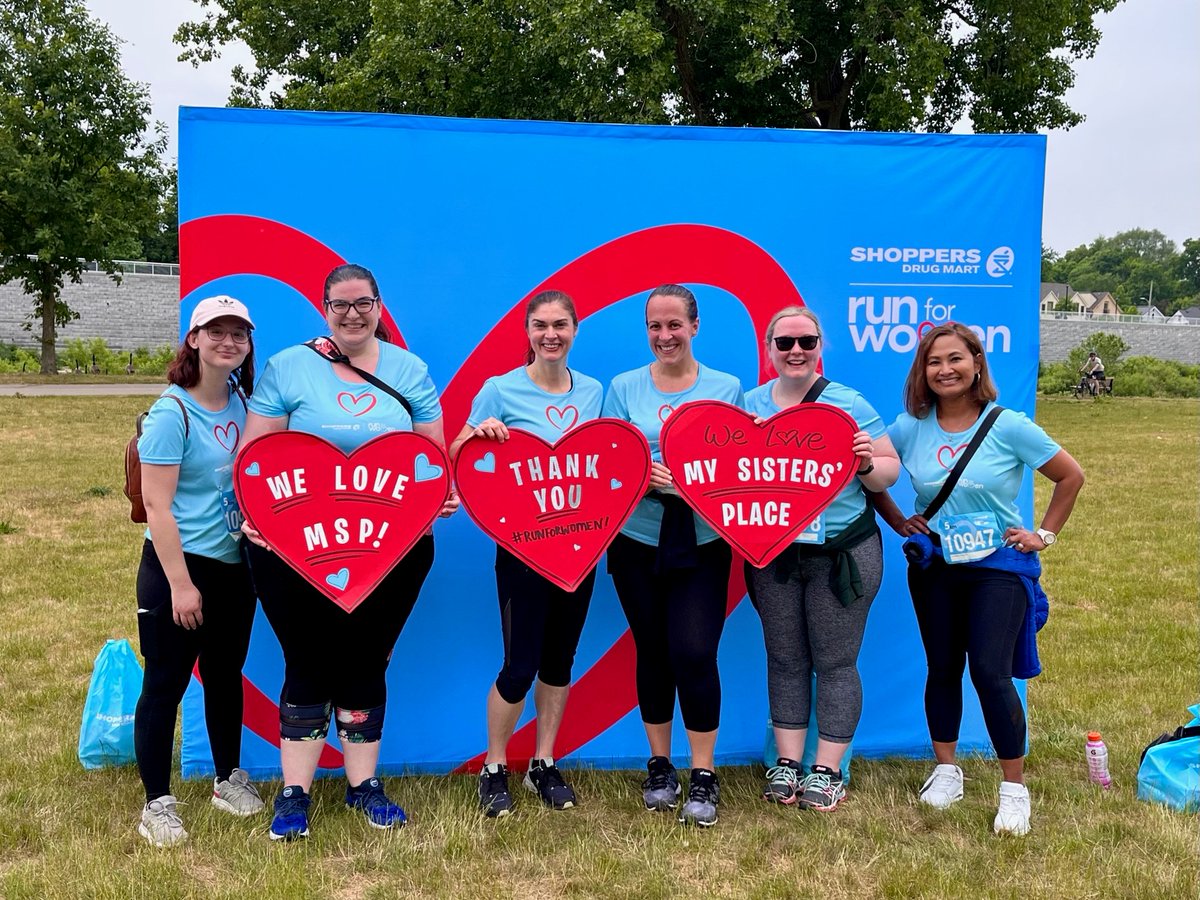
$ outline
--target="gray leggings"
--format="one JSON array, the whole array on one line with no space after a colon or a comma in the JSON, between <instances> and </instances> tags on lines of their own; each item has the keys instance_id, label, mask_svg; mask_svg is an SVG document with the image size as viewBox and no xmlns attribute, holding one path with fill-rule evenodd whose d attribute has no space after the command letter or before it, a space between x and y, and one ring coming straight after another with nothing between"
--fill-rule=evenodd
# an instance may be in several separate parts
<instances>
[{"instance_id":1,"label":"gray leggings","mask_svg":"<svg viewBox=\"0 0 1200 900\"><path fill-rule=\"evenodd\" d=\"M819 738L844 745L852 740L862 712L862 690L857 661L870 607L880 585L882 574L881 537L877 534L850 550L859 568L866 596L844 608L830 588L830 557L804 557L786 584L775 583L775 562L760 570L746 565L753 584L753 602L761 617L766 647L770 712L774 726L798 731L808 727L811 709L811 673L817 673L817 721Z\"/></svg>"}]
</instances>

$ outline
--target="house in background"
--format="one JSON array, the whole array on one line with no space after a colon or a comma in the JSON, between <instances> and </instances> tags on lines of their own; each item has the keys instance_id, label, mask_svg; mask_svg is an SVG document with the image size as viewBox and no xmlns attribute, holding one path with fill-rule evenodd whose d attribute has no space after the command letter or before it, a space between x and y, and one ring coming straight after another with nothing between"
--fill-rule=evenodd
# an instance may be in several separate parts
<instances>
[{"instance_id":1,"label":"house in background","mask_svg":"<svg viewBox=\"0 0 1200 900\"><path fill-rule=\"evenodd\" d=\"M1151 305L1146 306L1136 306L1137 314L1144 319L1160 324L1166 321L1166 317L1158 307Z\"/></svg>"},{"instance_id":2,"label":"house in background","mask_svg":"<svg viewBox=\"0 0 1200 900\"><path fill-rule=\"evenodd\" d=\"M1200 307L1191 307L1179 310L1167 320L1167 324L1174 325L1200 325Z\"/></svg>"},{"instance_id":3,"label":"house in background","mask_svg":"<svg viewBox=\"0 0 1200 900\"><path fill-rule=\"evenodd\" d=\"M1070 288L1068 284L1062 283L1050 283L1042 282L1040 288L1040 297L1039 312L1044 315L1059 311L1056 308L1062 299L1070 295ZM1083 313L1084 309L1080 306L1071 312Z\"/></svg>"},{"instance_id":4,"label":"house in background","mask_svg":"<svg viewBox=\"0 0 1200 900\"><path fill-rule=\"evenodd\" d=\"M1087 317L1108 316L1117 316L1121 315L1121 310L1115 298L1110 292L1073 292L1071 299L1079 304L1083 312Z\"/></svg>"}]
</instances>

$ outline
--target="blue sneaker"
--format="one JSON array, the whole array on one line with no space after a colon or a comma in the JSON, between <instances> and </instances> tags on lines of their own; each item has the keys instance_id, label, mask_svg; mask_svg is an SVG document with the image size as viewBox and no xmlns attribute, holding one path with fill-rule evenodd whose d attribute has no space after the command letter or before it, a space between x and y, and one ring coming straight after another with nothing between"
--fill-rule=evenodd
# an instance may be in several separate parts
<instances>
[{"instance_id":1,"label":"blue sneaker","mask_svg":"<svg viewBox=\"0 0 1200 900\"><path fill-rule=\"evenodd\" d=\"M402 808L389 800L384 791L382 783L377 777L371 777L356 787L348 787L345 800L348 808L361 810L366 817L368 824L377 829L388 829L405 825L408 819Z\"/></svg>"},{"instance_id":2,"label":"blue sneaker","mask_svg":"<svg viewBox=\"0 0 1200 900\"><path fill-rule=\"evenodd\" d=\"M310 796L298 785L285 786L274 801L274 815L269 833L270 840L289 840L308 836L308 811L310 803Z\"/></svg>"}]
</instances>

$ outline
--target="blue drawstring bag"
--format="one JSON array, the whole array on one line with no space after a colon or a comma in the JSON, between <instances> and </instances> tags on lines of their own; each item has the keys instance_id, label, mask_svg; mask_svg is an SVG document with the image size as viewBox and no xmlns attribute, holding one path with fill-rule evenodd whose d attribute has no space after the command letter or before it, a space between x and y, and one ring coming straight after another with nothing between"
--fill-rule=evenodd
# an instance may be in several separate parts
<instances>
[{"instance_id":1,"label":"blue drawstring bag","mask_svg":"<svg viewBox=\"0 0 1200 900\"><path fill-rule=\"evenodd\" d=\"M135 762L134 735L134 715L142 686L143 672L135 653L127 639L115 640L109 639L96 658L83 713L77 756L85 769L95 769L107 766L120 766Z\"/></svg>"},{"instance_id":2,"label":"blue drawstring bag","mask_svg":"<svg viewBox=\"0 0 1200 900\"><path fill-rule=\"evenodd\" d=\"M1200 812L1200 704L1188 707L1193 716L1192 721L1170 733L1165 733L1150 744L1143 753L1137 776L1138 784L1137 796L1140 800L1162 804L1187 813Z\"/></svg>"}]
</instances>

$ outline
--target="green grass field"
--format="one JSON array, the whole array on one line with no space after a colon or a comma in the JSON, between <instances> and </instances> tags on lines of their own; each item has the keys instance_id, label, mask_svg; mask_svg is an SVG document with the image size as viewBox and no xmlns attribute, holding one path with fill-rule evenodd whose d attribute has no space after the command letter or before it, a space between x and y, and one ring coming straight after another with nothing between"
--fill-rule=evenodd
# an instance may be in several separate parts
<instances>
[{"instance_id":1,"label":"green grass field","mask_svg":"<svg viewBox=\"0 0 1200 900\"><path fill-rule=\"evenodd\" d=\"M140 539L120 492L122 447L146 398L0 398L0 821L0 898L274 897L815 897L1181 898L1198 896L1197 820L1135 801L1135 774L1139 751L1152 737L1186 720L1185 706L1197 700L1200 402L1146 400L1042 401L1038 418L1080 461L1089 477L1070 524L1045 562L1053 612L1039 644L1046 673L1029 686L1034 833L1026 839L998 839L990 833L999 774L993 762L966 760L967 799L944 813L920 807L914 796L930 764L916 760L855 761L850 801L828 816L768 806L757 798L762 770L723 769L721 824L708 831L686 830L640 808L639 774L587 771L573 777L584 804L572 813L548 813L523 797L516 815L498 823L477 816L472 777L423 777L393 781L394 793L414 815L414 826L395 833L374 832L340 808L342 785L333 780L316 787L313 839L296 845L275 846L266 838L268 819L235 820L212 810L206 782L175 783L192 841L171 851L153 850L134 831L143 798L135 769L84 772L75 757L80 715L93 659L106 637L134 637L134 575ZM1087 783L1082 742L1089 727L1105 732L1115 787L1106 793ZM1041 478L1036 501L1043 509L1049 494Z\"/></svg>"}]
</instances>

